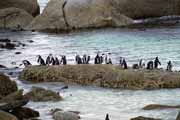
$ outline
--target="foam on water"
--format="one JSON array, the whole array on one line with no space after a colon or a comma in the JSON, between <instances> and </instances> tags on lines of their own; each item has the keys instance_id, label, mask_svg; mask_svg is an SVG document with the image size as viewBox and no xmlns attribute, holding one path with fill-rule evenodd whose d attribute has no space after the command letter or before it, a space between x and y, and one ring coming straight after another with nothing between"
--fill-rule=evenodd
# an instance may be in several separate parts
<instances>
[{"instance_id":1,"label":"foam on water","mask_svg":"<svg viewBox=\"0 0 180 120\"><path fill-rule=\"evenodd\" d=\"M41 118L45 120L52 120L52 116L49 114L51 109L60 108L65 110L69 110L80 111L82 120L104 120L106 113L109 113L110 115L111 120L128 120L133 117L142 116L152 117L157 118L161 118L164 120L175 120L175 119L177 115L178 111L177 109L163 110L145 111L141 109L148 104L159 104L174 105L178 105L180 102L179 98L180 96L179 91L180 93L180 89L169 90L165 89L166 90L143 91L118 90L106 89L91 87L71 86L70 85L68 90L60 91L60 88L64 85L60 83L54 83L32 84L24 84L19 81L18 83L20 87L21 88L25 89L25 93L26 92L30 90L31 86L37 86L47 88L57 92L60 92L61 94L64 98L64 100L59 102L37 102L39 103L30 102L27 106L37 110L41 113Z\"/></svg>"}]
</instances>

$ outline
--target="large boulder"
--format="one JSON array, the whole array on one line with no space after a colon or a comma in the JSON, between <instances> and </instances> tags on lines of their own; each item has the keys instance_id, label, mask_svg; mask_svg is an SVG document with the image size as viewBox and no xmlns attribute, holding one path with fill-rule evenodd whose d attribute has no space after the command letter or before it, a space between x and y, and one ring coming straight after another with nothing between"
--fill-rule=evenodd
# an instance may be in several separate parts
<instances>
[{"instance_id":1,"label":"large boulder","mask_svg":"<svg viewBox=\"0 0 180 120\"><path fill-rule=\"evenodd\" d=\"M26 11L33 16L35 16L39 14L40 14L40 8L38 3L37 0L1 0L0 3L0 9L2 9L12 7L18 8L22 9Z\"/></svg>"},{"instance_id":2,"label":"large boulder","mask_svg":"<svg viewBox=\"0 0 180 120\"><path fill-rule=\"evenodd\" d=\"M106 27L108 26L113 27L111 26L117 27L126 25L132 22L131 19L119 13L121 12L117 11L111 11L113 10L113 6L111 5L109 0L72 0L68 0L68 1L65 7L64 6L65 15L67 22L70 27L76 28L80 28L99 27Z\"/></svg>"},{"instance_id":3,"label":"large boulder","mask_svg":"<svg viewBox=\"0 0 180 120\"><path fill-rule=\"evenodd\" d=\"M10 8L0 9L0 28L1 28L7 29L5 28L13 29L20 29L20 30L25 28L33 19L32 15L31 15L25 11L21 9L17 8L12 8L14 7Z\"/></svg>"},{"instance_id":4,"label":"large boulder","mask_svg":"<svg viewBox=\"0 0 180 120\"><path fill-rule=\"evenodd\" d=\"M15 116L3 111L0 111L0 120L18 120Z\"/></svg>"},{"instance_id":5,"label":"large boulder","mask_svg":"<svg viewBox=\"0 0 180 120\"><path fill-rule=\"evenodd\" d=\"M81 117L77 114L72 112L58 111L59 112L55 112L53 115L53 119L56 120L79 120L80 118Z\"/></svg>"},{"instance_id":6,"label":"large boulder","mask_svg":"<svg viewBox=\"0 0 180 120\"><path fill-rule=\"evenodd\" d=\"M20 108L18 108L11 111L11 114L15 115L19 120L30 119L31 118L35 118L40 116L39 112L34 110L30 108L24 107Z\"/></svg>"},{"instance_id":7,"label":"large boulder","mask_svg":"<svg viewBox=\"0 0 180 120\"><path fill-rule=\"evenodd\" d=\"M180 0L111 0L112 3L115 9L115 11L119 11L119 13L121 13L127 16L135 19L142 18L157 17L171 15L179 15L180 13Z\"/></svg>"},{"instance_id":8,"label":"large boulder","mask_svg":"<svg viewBox=\"0 0 180 120\"><path fill-rule=\"evenodd\" d=\"M62 8L65 1L66 0L50 0L44 10L42 14L36 17L29 26L28 29L33 30L31 29L36 30L44 31L48 30L63 29L63 30L67 29L67 28L66 24L64 20Z\"/></svg>"},{"instance_id":9,"label":"large boulder","mask_svg":"<svg viewBox=\"0 0 180 120\"><path fill-rule=\"evenodd\" d=\"M176 119L176 120L180 120L180 113L179 111Z\"/></svg>"},{"instance_id":10,"label":"large boulder","mask_svg":"<svg viewBox=\"0 0 180 120\"><path fill-rule=\"evenodd\" d=\"M26 99L21 99L23 100L18 100L11 102L7 101L6 103L0 103L0 110L7 111L13 110L21 107L26 105L29 101Z\"/></svg>"},{"instance_id":11,"label":"large boulder","mask_svg":"<svg viewBox=\"0 0 180 120\"><path fill-rule=\"evenodd\" d=\"M27 93L23 96L26 96L24 97L35 102L42 101L40 102L45 101L58 101L62 100L62 98L59 94L54 92L50 90L45 90L47 89L37 87L33 87L31 91L28 93Z\"/></svg>"},{"instance_id":12,"label":"large boulder","mask_svg":"<svg viewBox=\"0 0 180 120\"><path fill-rule=\"evenodd\" d=\"M145 110L149 110L162 109L179 109L180 107L180 105L175 106L163 105L155 104L151 104L146 106L142 109Z\"/></svg>"},{"instance_id":13,"label":"large boulder","mask_svg":"<svg viewBox=\"0 0 180 120\"><path fill-rule=\"evenodd\" d=\"M124 26L129 24L132 23L132 19L125 16L121 14L117 11L114 11L112 6L109 1L103 0L67 0L69 1L61 0L51 0L47 5L45 9L41 15L35 18L31 24L28 28L28 29L39 30L53 30L51 29L58 30L65 30L75 28L85 28L108 27L106 26L115 27Z\"/></svg>"},{"instance_id":14,"label":"large boulder","mask_svg":"<svg viewBox=\"0 0 180 120\"><path fill-rule=\"evenodd\" d=\"M10 80L9 77L1 73L0 74L0 96L2 96L3 97L8 95L12 93L17 91L18 87L17 89L17 85L16 82Z\"/></svg>"},{"instance_id":15,"label":"large boulder","mask_svg":"<svg viewBox=\"0 0 180 120\"><path fill-rule=\"evenodd\" d=\"M18 90L20 91L17 91L6 96L1 99L0 98L0 103L13 102L17 100L22 100L23 98L23 90Z\"/></svg>"},{"instance_id":16,"label":"large boulder","mask_svg":"<svg viewBox=\"0 0 180 120\"><path fill-rule=\"evenodd\" d=\"M147 117L140 116L135 118L129 119L132 120L162 120L160 119L151 118Z\"/></svg>"}]
</instances>

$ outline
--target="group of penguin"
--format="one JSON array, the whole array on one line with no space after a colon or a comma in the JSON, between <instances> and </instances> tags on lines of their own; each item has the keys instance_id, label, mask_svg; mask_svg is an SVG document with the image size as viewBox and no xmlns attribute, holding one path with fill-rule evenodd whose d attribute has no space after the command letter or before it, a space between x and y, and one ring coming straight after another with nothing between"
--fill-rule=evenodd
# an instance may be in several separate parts
<instances>
[{"instance_id":1,"label":"group of penguin","mask_svg":"<svg viewBox=\"0 0 180 120\"><path fill-rule=\"evenodd\" d=\"M55 57L51 54L49 54L45 61L41 56L42 55L38 55L37 63L40 65L65 65L67 64L67 60L65 55L62 55L60 61L58 57ZM161 62L160 62L158 57L157 56L153 62L152 60L147 62L147 67L145 64L145 62L142 58L139 62L139 64L135 64L131 67L134 69L145 68L145 65L146 67L146 69L150 70L157 69L160 64L161 66ZM112 64L111 53L104 54L104 53L100 55L98 52L94 59L94 64ZM75 55L75 60L76 64L89 64L91 57L88 55L84 54L82 57L79 55ZM128 66L126 61L125 58L121 57L119 59L119 65L124 69L128 69ZM168 61L166 70L168 71L172 71L172 68L173 66L171 61ZM28 60L24 60L23 63L26 66L32 65L31 64Z\"/></svg>"}]
</instances>

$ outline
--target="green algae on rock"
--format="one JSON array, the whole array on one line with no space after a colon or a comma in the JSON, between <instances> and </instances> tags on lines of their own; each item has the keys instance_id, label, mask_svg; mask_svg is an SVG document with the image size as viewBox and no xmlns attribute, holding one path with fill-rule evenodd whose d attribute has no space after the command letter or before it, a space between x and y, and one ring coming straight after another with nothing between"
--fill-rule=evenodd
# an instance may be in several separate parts
<instances>
[{"instance_id":1,"label":"green algae on rock","mask_svg":"<svg viewBox=\"0 0 180 120\"><path fill-rule=\"evenodd\" d=\"M20 76L20 80L25 80L33 82L64 82L70 84L74 84L86 85L84 86L90 85L102 87L107 88L130 89L134 90L149 89L171 88L180 88L180 73L176 72L168 72L160 70L151 70L153 71L145 70L135 70L131 69L125 70L117 66L107 65L67 65L65 66L32 66L24 69Z\"/></svg>"}]
</instances>

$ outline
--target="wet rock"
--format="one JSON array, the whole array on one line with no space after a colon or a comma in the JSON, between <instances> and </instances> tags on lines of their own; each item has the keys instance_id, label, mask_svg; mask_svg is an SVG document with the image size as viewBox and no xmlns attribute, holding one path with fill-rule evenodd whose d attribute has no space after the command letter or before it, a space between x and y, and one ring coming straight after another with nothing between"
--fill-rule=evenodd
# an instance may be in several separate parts
<instances>
[{"instance_id":1,"label":"wet rock","mask_svg":"<svg viewBox=\"0 0 180 120\"><path fill-rule=\"evenodd\" d=\"M39 112L34 110L30 108L24 107L20 107L22 108L13 109L11 112L11 114L15 115L19 120L30 119L31 118L35 118L40 116Z\"/></svg>"},{"instance_id":2,"label":"wet rock","mask_svg":"<svg viewBox=\"0 0 180 120\"><path fill-rule=\"evenodd\" d=\"M3 29L16 29L18 30L25 29L26 26L30 24L29 23L33 20L33 18L30 14L23 10L18 8L6 8L4 9L0 9L0 28Z\"/></svg>"},{"instance_id":3,"label":"wet rock","mask_svg":"<svg viewBox=\"0 0 180 120\"><path fill-rule=\"evenodd\" d=\"M132 120L161 120L163 119L158 119L146 117L140 116L135 118L129 119Z\"/></svg>"},{"instance_id":4,"label":"wet rock","mask_svg":"<svg viewBox=\"0 0 180 120\"><path fill-rule=\"evenodd\" d=\"M11 110L13 110L19 108L20 108L25 105L29 102L27 99L24 99L20 100L16 100L12 102L5 101L7 102L5 103L1 103L0 106L0 110L7 111L7 112Z\"/></svg>"},{"instance_id":5,"label":"wet rock","mask_svg":"<svg viewBox=\"0 0 180 120\"><path fill-rule=\"evenodd\" d=\"M0 39L0 42L6 42L4 43L8 42L11 42L11 40L6 38L7 39Z\"/></svg>"},{"instance_id":6,"label":"wet rock","mask_svg":"<svg viewBox=\"0 0 180 120\"><path fill-rule=\"evenodd\" d=\"M0 120L18 120L15 116L11 114L0 110Z\"/></svg>"},{"instance_id":7,"label":"wet rock","mask_svg":"<svg viewBox=\"0 0 180 120\"><path fill-rule=\"evenodd\" d=\"M37 0L1 0L0 3L0 9L9 8L9 7L13 7L25 10L27 12L33 16L38 16L36 15L40 14L40 8Z\"/></svg>"},{"instance_id":8,"label":"wet rock","mask_svg":"<svg viewBox=\"0 0 180 120\"><path fill-rule=\"evenodd\" d=\"M142 109L145 110L149 110L162 109L179 109L180 107L180 105L175 106L163 105L155 104L151 104L146 106Z\"/></svg>"},{"instance_id":9,"label":"wet rock","mask_svg":"<svg viewBox=\"0 0 180 120\"><path fill-rule=\"evenodd\" d=\"M13 43L6 42L8 43L2 44L0 42L0 48L11 49L17 49L15 47L17 46Z\"/></svg>"},{"instance_id":10,"label":"wet rock","mask_svg":"<svg viewBox=\"0 0 180 120\"><path fill-rule=\"evenodd\" d=\"M0 103L13 102L17 100L22 100L23 98L23 90L19 90L6 96L1 99L0 98Z\"/></svg>"},{"instance_id":11,"label":"wet rock","mask_svg":"<svg viewBox=\"0 0 180 120\"><path fill-rule=\"evenodd\" d=\"M8 68L6 66L2 65L0 65L0 68Z\"/></svg>"},{"instance_id":12,"label":"wet rock","mask_svg":"<svg viewBox=\"0 0 180 120\"><path fill-rule=\"evenodd\" d=\"M37 87L33 87L31 91L29 93L25 94L25 96L26 98L35 102L42 101L40 102L45 101L61 101L62 99L62 97L58 94L50 90L47 90L43 88Z\"/></svg>"},{"instance_id":13,"label":"wet rock","mask_svg":"<svg viewBox=\"0 0 180 120\"><path fill-rule=\"evenodd\" d=\"M59 112L55 112L53 115L53 119L56 120L79 120L80 118L80 116L79 115L72 112L71 112L57 111Z\"/></svg>"},{"instance_id":14,"label":"wet rock","mask_svg":"<svg viewBox=\"0 0 180 120\"><path fill-rule=\"evenodd\" d=\"M89 85L107 88L123 89L140 90L150 90L154 89L171 88L180 88L180 78L179 80L180 74L177 72L170 72L159 70L154 70L150 71L144 70L131 70L133 69L124 70L116 66L104 65L67 65L65 66L59 66L61 67L53 66L32 66L24 69L21 74L20 77L21 80L26 80L32 82L63 82L67 84L71 84L74 83L79 84L84 86Z\"/></svg>"},{"instance_id":15,"label":"wet rock","mask_svg":"<svg viewBox=\"0 0 180 120\"><path fill-rule=\"evenodd\" d=\"M62 112L64 110L57 108L55 109L53 109L50 111L52 115L57 112L60 111ZM81 113L78 111L68 111L66 112L71 112L79 115Z\"/></svg>"},{"instance_id":16,"label":"wet rock","mask_svg":"<svg viewBox=\"0 0 180 120\"><path fill-rule=\"evenodd\" d=\"M11 81L9 77L1 73L0 74L0 96L4 96L3 97L8 95L12 93L17 91L18 90L16 82L12 81Z\"/></svg>"},{"instance_id":17,"label":"wet rock","mask_svg":"<svg viewBox=\"0 0 180 120\"><path fill-rule=\"evenodd\" d=\"M21 54L21 52L15 52L16 56L17 55Z\"/></svg>"},{"instance_id":18,"label":"wet rock","mask_svg":"<svg viewBox=\"0 0 180 120\"><path fill-rule=\"evenodd\" d=\"M176 120L180 120L180 113L179 111L176 119Z\"/></svg>"},{"instance_id":19,"label":"wet rock","mask_svg":"<svg viewBox=\"0 0 180 120\"><path fill-rule=\"evenodd\" d=\"M35 42L32 40L27 41L30 43L31 43Z\"/></svg>"}]
</instances>

